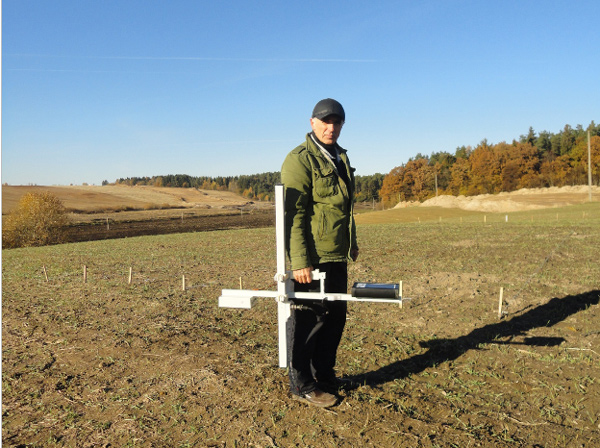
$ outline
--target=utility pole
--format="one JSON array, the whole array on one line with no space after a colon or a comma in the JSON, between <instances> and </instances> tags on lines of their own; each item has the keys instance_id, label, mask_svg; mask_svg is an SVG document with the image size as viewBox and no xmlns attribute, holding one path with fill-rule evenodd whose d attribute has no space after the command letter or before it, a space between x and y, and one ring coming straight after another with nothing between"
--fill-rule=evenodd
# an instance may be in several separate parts
<instances>
[{"instance_id":1,"label":"utility pole","mask_svg":"<svg viewBox=\"0 0 600 448\"><path fill-rule=\"evenodd\" d=\"M589 196L589 202L592 202L592 182L591 161L591 143L590 132L588 129L588 174Z\"/></svg>"}]
</instances>

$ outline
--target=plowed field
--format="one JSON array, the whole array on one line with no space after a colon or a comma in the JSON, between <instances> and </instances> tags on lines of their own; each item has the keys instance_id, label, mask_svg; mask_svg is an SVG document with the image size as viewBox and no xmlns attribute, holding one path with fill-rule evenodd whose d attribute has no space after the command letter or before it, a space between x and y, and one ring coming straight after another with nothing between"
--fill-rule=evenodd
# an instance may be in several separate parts
<instances>
[{"instance_id":1,"label":"plowed field","mask_svg":"<svg viewBox=\"0 0 600 448\"><path fill-rule=\"evenodd\" d=\"M219 308L216 301L223 288L275 289L275 232L273 227L146 236L2 251L2 442L5 447L316 447L598 447L600 427L600 304L600 204L593 203L556 208L487 216L430 207L380 212L385 216L398 217L398 222L359 223L357 229L362 254L349 268L350 281L403 282L406 301L401 310L396 304L350 303L346 329L338 352L337 373L352 384L341 391L338 405L325 411L290 399L285 369L278 368L277 310L273 299L258 299L251 311Z\"/></svg>"}]
</instances>

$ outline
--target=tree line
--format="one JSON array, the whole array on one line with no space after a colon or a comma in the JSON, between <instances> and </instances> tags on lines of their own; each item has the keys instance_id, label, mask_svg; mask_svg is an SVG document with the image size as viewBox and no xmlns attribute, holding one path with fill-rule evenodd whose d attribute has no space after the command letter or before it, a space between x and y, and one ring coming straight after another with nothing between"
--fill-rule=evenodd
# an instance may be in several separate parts
<instances>
[{"instance_id":1,"label":"tree line","mask_svg":"<svg viewBox=\"0 0 600 448\"><path fill-rule=\"evenodd\" d=\"M125 185L146 185L160 187L196 188L208 190L231 191L252 200L270 201L274 199L274 186L280 182L280 172L267 172L258 174L223 177L209 177L203 176L197 177L183 174L146 177L134 177L117 179L115 183ZM356 177L356 190L355 200L360 201L366 201L379 200L379 193L383 183L384 175L378 173L373 175L361 176ZM108 185L109 181L103 181L102 185Z\"/></svg>"},{"instance_id":2,"label":"tree line","mask_svg":"<svg viewBox=\"0 0 600 448\"><path fill-rule=\"evenodd\" d=\"M429 156L418 154L406 163L394 168L386 175L378 173L364 176L356 176L356 202L382 201L389 206L401 201L423 201L438 194L473 195L514 191L518 189L587 184L587 131L591 133L592 177L594 185L600 184L600 126L592 122L585 130L580 124L574 128L567 124L558 134L543 131L538 134L530 127L528 133L509 143L504 142L491 144L485 139L474 148L470 146L460 146L452 153L444 151L434 152ZM258 174L223 177L193 176L183 174L122 178L115 180L116 184L190 188L229 191L239 194L251 200L274 200L274 185L280 182L280 172L267 172Z\"/></svg>"},{"instance_id":3,"label":"tree line","mask_svg":"<svg viewBox=\"0 0 600 448\"><path fill-rule=\"evenodd\" d=\"M401 201L422 201L439 194L464 195L468 196L512 191L522 188L558 187L570 185L584 185L588 183L588 151L587 130L591 136L592 183L597 186L600 182L600 126L592 122L585 131L580 124L576 128L566 125L562 131L555 134L545 131L538 134L530 127L529 132L511 143L502 142L497 144L490 144L484 139L476 148L461 146L452 154L448 152L434 152L429 157L419 154L406 163L393 169L385 176L380 193L381 198L386 205L392 205Z\"/></svg>"}]
</instances>

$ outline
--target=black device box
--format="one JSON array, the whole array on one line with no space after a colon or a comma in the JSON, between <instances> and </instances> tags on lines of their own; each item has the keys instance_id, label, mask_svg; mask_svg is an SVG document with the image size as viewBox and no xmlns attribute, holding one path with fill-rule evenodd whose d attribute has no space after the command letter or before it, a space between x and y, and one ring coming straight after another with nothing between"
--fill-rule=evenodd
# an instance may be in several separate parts
<instances>
[{"instance_id":1,"label":"black device box","mask_svg":"<svg viewBox=\"0 0 600 448\"><path fill-rule=\"evenodd\" d=\"M399 284L385 283L373 283L355 282L351 289L351 294L353 297L360 298L391 299L399 299Z\"/></svg>"}]
</instances>

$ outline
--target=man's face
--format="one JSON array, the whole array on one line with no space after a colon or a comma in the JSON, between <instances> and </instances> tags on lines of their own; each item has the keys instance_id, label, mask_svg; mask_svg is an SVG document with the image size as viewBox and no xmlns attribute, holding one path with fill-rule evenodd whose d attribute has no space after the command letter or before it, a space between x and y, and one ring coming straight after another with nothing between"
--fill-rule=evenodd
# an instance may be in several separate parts
<instances>
[{"instance_id":1,"label":"man's face","mask_svg":"<svg viewBox=\"0 0 600 448\"><path fill-rule=\"evenodd\" d=\"M310 119L312 129L319 140L326 144L332 144L336 143L344 123L340 116L334 115L330 115L322 119L314 118Z\"/></svg>"}]
</instances>

